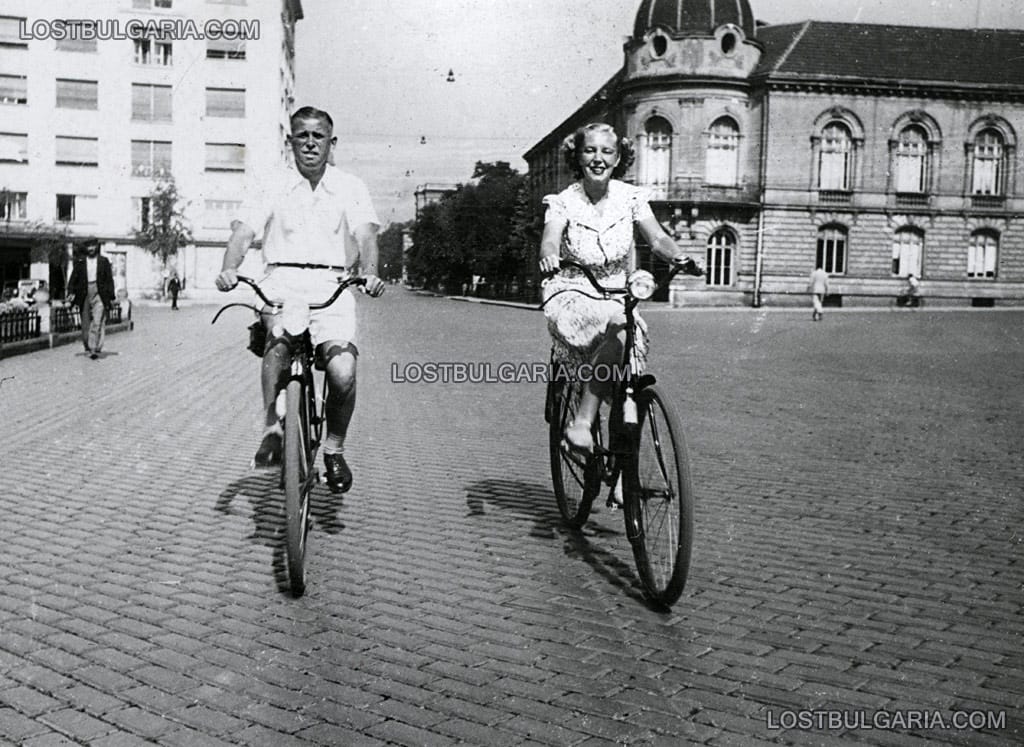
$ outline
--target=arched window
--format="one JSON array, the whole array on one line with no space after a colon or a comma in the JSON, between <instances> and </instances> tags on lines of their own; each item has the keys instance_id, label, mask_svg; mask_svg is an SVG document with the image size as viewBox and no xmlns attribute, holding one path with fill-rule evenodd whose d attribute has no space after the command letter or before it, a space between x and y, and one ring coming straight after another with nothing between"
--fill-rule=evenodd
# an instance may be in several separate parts
<instances>
[{"instance_id":1,"label":"arched window","mask_svg":"<svg viewBox=\"0 0 1024 747\"><path fill-rule=\"evenodd\" d=\"M731 186L735 186L737 182L739 137L739 129L735 122L729 117L721 117L712 124L709 131L706 155L705 181L709 184Z\"/></svg>"},{"instance_id":2,"label":"arched window","mask_svg":"<svg viewBox=\"0 0 1024 747\"><path fill-rule=\"evenodd\" d=\"M706 284L710 286L728 286L733 284L733 271L735 258L736 240L732 232L724 228L714 232L707 243L706 266Z\"/></svg>"},{"instance_id":3,"label":"arched window","mask_svg":"<svg viewBox=\"0 0 1024 747\"><path fill-rule=\"evenodd\" d=\"M850 131L846 125L838 122L832 122L823 129L821 141L821 148L819 156L819 189L829 191L845 191L850 190L852 165L852 139Z\"/></svg>"},{"instance_id":4,"label":"arched window","mask_svg":"<svg viewBox=\"0 0 1024 747\"><path fill-rule=\"evenodd\" d=\"M645 132L641 137L638 162L638 183L643 186L667 190L671 176L671 155L673 130L671 124L664 118L656 116L649 119L645 125Z\"/></svg>"},{"instance_id":5,"label":"arched window","mask_svg":"<svg viewBox=\"0 0 1024 747\"><path fill-rule=\"evenodd\" d=\"M995 278L996 274L998 251L998 236L994 231L982 230L972 234L968 248L967 273L967 278Z\"/></svg>"},{"instance_id":6,"label":"arched window","mask_svg":"<svg viewBox=\"0 0 1024 747\"><path fill-rule=\"evenodd\" d=\"M847 236L845 228L838 226L826 226L819 230L816 253L816 265L821 267L831 275L845 274Z\"/></svg>"},{"instance_id":7,"label":"arched window","mask_svg":"<svg viewBox=\"0 0 1024 747\"><path fill-rule=\"evenodd\" d=\"M1003 195L1005 190L1004 183L1004 143L1002 135L997 130L989 128L981 131L974 140L971 193L977 195Z\"/></svg>"},{"instance_id":8,"label":"arched window","mask_svg":"<svg viewBox=\"0 0 1024 747\"><path fill-rule=\"evenodd\" d=\"M928 191L928 151L927 134L923 128L917 125L912 125L905 128L899 133L894 156L894 188L897 193L923 193Z\"/></svg>"},{"instance_id":9,"label":"arched window","mask_svg":"<svg viewBox=\"0 0 1024 747\"><path fill-rule=\"evenodd\" d=\"M894 238L892 260L892 274L904 277L910 274L914 274L918 277L922 277L923 234L918 230L911 228L905 228L898 231Z\"/></svg>"}]
</instances>

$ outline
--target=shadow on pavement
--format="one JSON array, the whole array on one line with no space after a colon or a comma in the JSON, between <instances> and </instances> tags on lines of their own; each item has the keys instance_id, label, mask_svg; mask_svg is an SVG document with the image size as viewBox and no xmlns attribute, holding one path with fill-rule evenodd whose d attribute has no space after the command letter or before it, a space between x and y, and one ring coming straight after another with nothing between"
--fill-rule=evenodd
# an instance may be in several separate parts
<instances>
[{"instance_id":1,"label":"shadow on pavement","mask_svg":"<svg viewBox=\"0 0 1024 747\"><path fill-rule=\"evenodd\" d=\"M546 485L501 479L476 481L465 488L468 517L486 516L490 507L533 521L529 535L539 539L563 539L563 553L569 558L582 560L611 585L623 591L631 598L655 610L661 609L648 603L642 592L641 583L633 566L623 561L613 550L623 545L618 541L625 533L591 521L581 530L575 530L565 525L558 510L552 490ZM594 513L605 512L609 509L596 505Z\"/></svg>"},{"instance_id":2,"label":"shadow on pavement","mask_svg":"<svg viewBox=\"0 0 1024 747\"><path fill-rule=\"evenodd\" d=\"M278 589L283 593L291 593L285 562L285 530L284 495L282 489L279 469L263 469L254 471L231 483L220 493L214 506L216 511L229 515L243 515L244 509L237 506L237 498L247 499L252 509L253 532L248 538L251 542L272 548L272 572ZM339 534L345 527L338 516L343 496L332 494L326 487L316 486L310 494L310 511L313 521L311 532L318 527L329 534Z\"/></svg>"}]
</instances>

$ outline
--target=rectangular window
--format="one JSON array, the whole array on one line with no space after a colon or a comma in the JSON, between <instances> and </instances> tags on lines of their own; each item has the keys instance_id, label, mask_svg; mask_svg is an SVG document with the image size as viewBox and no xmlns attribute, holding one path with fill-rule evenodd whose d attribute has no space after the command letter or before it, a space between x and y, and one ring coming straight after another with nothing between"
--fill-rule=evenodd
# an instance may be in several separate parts
<instances>
[{"instance_id":1,"label":"rectangular window","mask_svg":"<svg viewBox=\"0 0 1024 747\"><path fill-rule=\"evenodd\" d=\"M0 162L15 163L28 163L28 138L27 134L12 133L0 133Z\"/></svg>"},{"instance_id":2,"label":"rectangular window","mask_svg":"<svg viewBox=\"0 0 1024 747\"><path fill-rule=\"evenodd\" d=\"M144 231L148 229L151 223L152 214L151 211L151 197L136 197L132 198L133 212L135 219L135 227L139 230Z\"/></svg>"},{"instance_id":3,"label":"rectangular window","mask_svg":"<svg viewBox=\"0 0 1024 747\"><path fill-rule=\"evenodd\" d=\"M820 233L817 244L816 259L816 266L821 266L827 274L845 274L845 235L840 231L833 229L826 229Z\"/></svg>"},{"instance_id":4,"label":"rectangular window","mask_svg":"<svg viewBox=\"0 0 1024 747\"><path fill-rule=\"evenodd\" d=\"M5 75L0 75L0 103L22 105L27 104L27 76Z\"/></svg>"},{"instance_id":5,"label":"rectangular window","mask_svg":"<svg viewBox=\"0 0 1024 747\"><path fill-rule=\"evenodd\" d=\"M22 25L26 23L27 19L23 17L0 16L0 46L10 46L23 47L27 48L28 45L27 40L20 39L20 29Z\"/></svg>"},{"instance_id":6,"label":"rectangular window","mask_svg":"<svg viewBox=\"0 0 1024 747\"><path fill-rule=\"evenodd\" d=\"M132 119L146 121L161 121L168 122L172 121L172 86L141 84L132 84Z\"/></svg>"},{"instance_id":7,"label":"rectangular window","mask_svg":"<svg viewBox=\"0 0 1024 747\"><path fill-rule=\"evenodd\" d=\"M56 164L74 166L98 166L98 138L56 136Z\"/></svg>"},{"instance_id":8,"label":"rectangular window","mask_svg":"<svg viewBox=\"0 0 1024 747\"><path fill-rule=\"evenodd\" d=\"M229 229L231 220L237 217L240 208L242 204L240 200L215 200L209 199L205 201L205 208L203 222L203 228L225 229Z\"/></svg>"},{"instance_id":9,"label":"rectangular window","mask_svg":"<svg viewBox=\"0 0 1024 747\"><path fill-rule=\"evenodd\" d=\"M97 40L95 36L95 22L84 20L73 24L69 21L66 38L56 40L56 49L60 51L91 53L97 53ZM82 29L93 30L93 38L82 38L85 34Z\"/></svg>"},{"instance_id":10,"label":"rectangular window","mask_svg":"<svg viewBox=\"0 0 1024 747\"><path fill-rule=\"evenodd\" d=\"M245 144L221 143L207 143L205 147L206 151L206 171L245 171Z\"/></svg>"},{"instance_id":11,"label":"rectangular window","mask_svg":"<svg viewBox=\"0 0 1024 747\"><path fill-rule=\"evenodd\" d=\"M909 231L902 231L897 233L893 245L892 274L902 277L913 274L919 278L922 274L922 255L923 241L920 235Z\"/></svg>"},{"instance_id":12,"label":"rectangular window","mask_svg":"<svg viewBox=\"0 0 1024 747\"><path fill-rule=\"evenodd\" d=\"M723 245L708 246L706 261L706 284L710 286L728 286L732 284L732 263L733 253L731 247Z\"/></svg>"},{"instance_id":13,"label":"rectangular window","mask_svg":"<svg viewBox=\"0 0 1024 747\"><path fill-rule=\"evenodd\" d=\"M895 162L895 191L901 193L921 193L925 191L925 160L924 143L900 143Z\"/></svg>"},{"instance_id":14,"label":"rectangular window","mask_svg":"<svg viewBox=\"0 0 1024 747\"><path fill-rule=\"evenodd\" d=\"M27 193L23 192L16 192L0 191L0 220L8 221L17 220L27 220Z\"/></svg>"},{"instance_id":15,"label":"rectangular window","mask_svg":"<svg viewBox=\"0 0 1024 747\"><path fill-rule=\"evenodd\" d=\"M56 79L56 107L61 108L93 110L98 109L98 82L94 81L67 79Z\"/></svg>"},{"instance_id":16,"label":"rectangular window","mask_svg":"<svg viewBox=\"0 0 1024 747\"><path fill-rule=\"evenodd\" d=\"M971 244L968 248L967 278L996 278L996 271L998 242L994 237L986 234L976 234L972 239Z\"/></svg>"},{"instance_id":17,"label":"rectangular window","mask_svg":"<svg viewBox=\"0 0 1024 747\"><path fill-rule=\"evenodd\" d=\"M141 140L131 140L132 176L148 177L170 175L172 167L172 146L171 142Z\"/></svg>"},{"instance_id":18,"label":"rectangular window","mask_svg":"<svg viewBox=\"0 0 1024 747\"><path fill-rule=\"evenodd\" d=\"M727 186L733 186L737 185L739 140L738 131L730 124L716 123L710 131L705 159L705 180L707 184Z\"/></svg>"},{"instance_id":19,"label":"rectangular window","mask_svg":"<svg viewBox=\"0 0 1024 747\"><path fill-rule=\"evenodd\" d=\"M245 89L206 88L206 115L213 117L243 118L245 114Z\"/></svg>"},{"instance_id":20,"label":"rectangular window","mask_svg":"<svg viewBox=\"0 0 1024 747\"><path fill-rule=\"evenodd\" d=\"M58 221L69 222L75 221L76 217L76 195L58 194L56 197L56 217Z\"/></svg>"},{"instance_id":21,"label":"rectangular window","mask_svg":"<svg viewBox=\"0 0 1024 747\"><path fill-rule=\"evenodd\" d=\"M214 59L239 59L241 60L246 58L246 45L244 40L210 39L207 42L207 58Z\"/></svg>"},{"instance_id":22,"label":"rectangular window","mask_svg":"<svg viewBox=\"0 0 1024 747\"><path fill-rule=\"evenodd\" d=\"M171 42L160 42L147 38L145 39L135 39L134 44L134 60L135 64L162 66L171 66L173 62L173 51Z\"/></svg>"}]
</instances>

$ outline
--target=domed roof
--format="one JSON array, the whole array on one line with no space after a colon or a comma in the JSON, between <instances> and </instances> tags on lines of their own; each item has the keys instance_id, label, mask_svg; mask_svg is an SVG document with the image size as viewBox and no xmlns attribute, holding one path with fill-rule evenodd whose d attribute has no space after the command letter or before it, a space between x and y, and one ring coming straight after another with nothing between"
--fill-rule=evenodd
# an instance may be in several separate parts
<instances>
[{"instance_id":1,"label":"domed roof","mask_svg":"<svg viewBox=\"0 0 1024 747\"><path fill-rule=\"evenodd\" d=\"M633 37L640 40L649 30L657 26L663 27L674 35L693 33L705 35L710 34L721 25L731 23L740 28L749 39L755 35L755 20L748 0L642 0L636 16Z\"/></svg>"}]
</instances>

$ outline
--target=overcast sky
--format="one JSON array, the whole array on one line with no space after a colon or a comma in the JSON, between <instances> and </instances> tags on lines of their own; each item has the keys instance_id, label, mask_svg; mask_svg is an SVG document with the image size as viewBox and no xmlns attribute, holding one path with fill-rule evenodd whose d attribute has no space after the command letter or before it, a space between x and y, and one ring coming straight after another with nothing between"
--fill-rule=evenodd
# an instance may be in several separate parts
<instances>
[{"instance_id":1,"label":"overcast sky","mask_svg":"<svg viewBox=\"0 0 1024 747\"><path fill-rule=\"evenodd\" d=\"M334 116L339 143L338 164L367 181L383 223L412 218L413 192L418 184L469 180L475 161L505 160L524 173L523 153L599 88L623 64L622 45L632 28L639 0L345 0L301 0L305 16L297 30L297 105L310 103L326 109ZM852 22L959 27L1024 28L1024 0L750 0L757 19L774 24L814 19ZM445 81L449 70L454 71L455 83Z\"/></svg>"}]
</instances>

